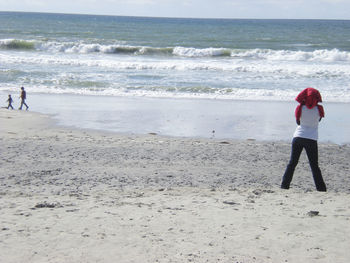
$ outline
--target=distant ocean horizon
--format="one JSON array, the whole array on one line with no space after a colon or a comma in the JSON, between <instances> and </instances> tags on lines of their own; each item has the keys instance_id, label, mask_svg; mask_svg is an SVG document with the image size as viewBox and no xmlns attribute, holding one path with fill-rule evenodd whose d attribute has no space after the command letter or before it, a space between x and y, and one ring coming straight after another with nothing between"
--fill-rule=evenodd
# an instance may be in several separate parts
<instances>
[{"instance_id":1,"label":"distant ocean horizon","mask_svg":"<svg viewBox=\"0 0 350 263\"><path fill-rule=\"evenodd\" d=\"M289 101L293 99L298 91L309 86L319 89L326 100L332 102L350 102L350 21L344 20L212 19L132 17L91 15L37 13L8 12L0 12L0 91L5 93L17 91L19 86L24 86L32 93L43 94L73 94L101 96L137 96L175 98L235 99L246 100Z\"/></svg>"}]
</instances>

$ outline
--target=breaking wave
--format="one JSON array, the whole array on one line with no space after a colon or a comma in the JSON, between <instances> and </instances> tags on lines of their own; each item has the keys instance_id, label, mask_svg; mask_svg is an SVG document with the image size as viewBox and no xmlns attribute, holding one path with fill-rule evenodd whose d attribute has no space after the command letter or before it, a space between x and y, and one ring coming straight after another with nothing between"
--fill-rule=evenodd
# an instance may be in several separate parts
<instances>
[{"instance_id":1,"label":"breaking wave","mask_svg":"<svg viewBox=\"0 0 350 263\"><path fill-rule=\"evenodd\" d=\"M113 45L89 44L81 43L65 43L49 42L47 43L41 43L36 46L38 50L43 51L86 54L89 53L122 54L131 55L156 55L169 56L192 57L204 57L227 56L231 56L231 51L227 49L217 48L206 48L202 49L179 47L159 47L137 46L121 45L117 44Z\"/></svg>"},{"instance_id":2,"label":"breaking wave","mask_svg":"<svg viewBox=\"0 0 350 263\"><path fill-rule=\"evenodd\" d=\"M55 94L78 95L101 96L132 97L166 98L197 99L210 99L233 100L267 101L294 101L295 95L297 91L293 89L280 90L274 89L257 89L235 88L219 88L204 86L173 87L161 86L146 87L142 86L130 86L126 87L110 86L105 87L105 83L83 82L78 87L54 86L48 86L44 84L32 86L27 85L27 89L33 94ZM335 102L350 103L350 94L345 90L343 91L325 90L321 93L323 97L327 98L327 102ZM10 92L14 93L18 92L18 88L11 85L8 85L0 87L0 92Z\"/></svg>"},{"instance_id":3,"label":"breaking wave","mask_svg":"<svg viewBox=\"0 0 350 263\"><path fill-rule=\"evenodd\" d=\"M144 55L155 56L167 56L197 58L204 57L229 57L233 59L280 61L295 61L338 62L350 62L350 52L336 49L329 50L325 49L310 51L278 50L266 49L248 49L210 48L179 47L160 47L136 46L117 44L104 44L94 43L72 42L38 41L32 40L2 39L0 42L0 49L38 51L42 52L59 53L86 54L93 53L114 54L140 56Z\"/></svg>"},{"instance_id":4,"label":"breaking wave","mask_svg":"<svg viewBox=\"0 0 350 263\"><path fill-rule=\"evenodd\" d=\"M35 43L34 41L30 41L11 39L2 39L4 40L0 40L0 48L3 49L23 50L34 50L35 48Z\"/></svg>"},{"instance_id":5,"label":"breaking wave","mask_svg":"<svg viewBox=\"0 0 350 263\"><path fill-rule=\"evenodd\" d=\"M275 61L306 61L329 62L346 61L350 61L350 52L345 51L341 51L337 49L327 50L326 49L310 51L299 51L281 50L259 49L254 49L245 51L237 50L233 51L231 56L238 58L244 58L259 59Z\"/></svg>"}]
</instances>

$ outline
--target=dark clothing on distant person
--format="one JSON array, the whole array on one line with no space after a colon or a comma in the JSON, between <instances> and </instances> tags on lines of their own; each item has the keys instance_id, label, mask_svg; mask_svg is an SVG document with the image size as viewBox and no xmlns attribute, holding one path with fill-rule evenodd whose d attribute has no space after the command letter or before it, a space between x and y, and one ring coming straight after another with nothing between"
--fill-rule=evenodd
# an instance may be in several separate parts
<instances>
[{"instance_id":1,"label":"dark clothing on distant person","mask_svg":"<svg viewBox=\"0 0 350 263\"><path fill-rule=\"evenodd\" d=\"M26 110L28 110L29 106L25 103L26 97L26 92L22 86L21 91L22 89L20 97L21 99L21 104L19 109L22 110L23 105L27 106L26 107Z\"/></svg>"},{"instance_id":2,"label":"dark clothing on distant person","mask_svg":"<svg viewBox=\"0 0 350 263\"><path fill-rule=\"evenodd\" d=\"M12 110L13 108L12 104L13 100L10 94L7 101L8 102L8 106L7 109L11 108Z\"/></svg>"}]
</instances>

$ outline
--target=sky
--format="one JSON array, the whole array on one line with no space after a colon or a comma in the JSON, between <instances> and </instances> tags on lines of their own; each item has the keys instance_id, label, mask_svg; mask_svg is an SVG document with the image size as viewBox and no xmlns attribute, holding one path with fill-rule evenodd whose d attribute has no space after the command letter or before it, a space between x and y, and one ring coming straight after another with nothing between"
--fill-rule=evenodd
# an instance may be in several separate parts
<instances>
[{"instance_id":1,"label":"sky","mask_svg":"<svg viewBox=\"0 0 350 263\"><path fill-rule=\"evenodd\" d=\"M0 0L0 11L48 12L53 13L67 13L107 15L138 16L165 17L217 18L246 18L269 19L343 19L350 20L350 0Z\"/></svg>"}]
</instances>

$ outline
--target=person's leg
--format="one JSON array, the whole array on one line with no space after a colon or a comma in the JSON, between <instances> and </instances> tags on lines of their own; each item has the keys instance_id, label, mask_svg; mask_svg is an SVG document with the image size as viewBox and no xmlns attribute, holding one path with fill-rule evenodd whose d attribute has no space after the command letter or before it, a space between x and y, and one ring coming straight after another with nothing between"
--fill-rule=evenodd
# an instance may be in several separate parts
<instances>
[{"instance_id":1,"label":"person's leg","mask_svg":"<svg viewBox=\"0 0 350 263\"><path fill-rule=\"evenodd\" d=\"M19 110L22 110L23 105L24 101L22 100L21 99L21 104L19 108Z\"/></svg>"},{"instance_id":2,"label":"person's leg","mask_svg":"<svg viewBox=\"0 0 350 263\"><path fill-rule=\"evenodd\" d=\"M303 145L300 139L302 139L297 137L298 138L294 138L292 142L291 157L286 169L285 173L284 173L282 181L281 188L285 189L289 189L290 184L292 180L295 168L297 166L301 153L303 149Z\"/></svg>"},{"instance_id":3,"label":"person's leg","mask_svg":"<svg viewBox=\"0 0 350 263\"><path fill-rule=\"evenodd\" d=\"M321 171L319 167L318 160L318 146L317 141L313 140L308 140L309 142L305 144L305 149L308 157L310 166L312 171L313 177L316 187L317 191L326 191L326 186L323 179Z\"/></svg>"}]
</instances>

